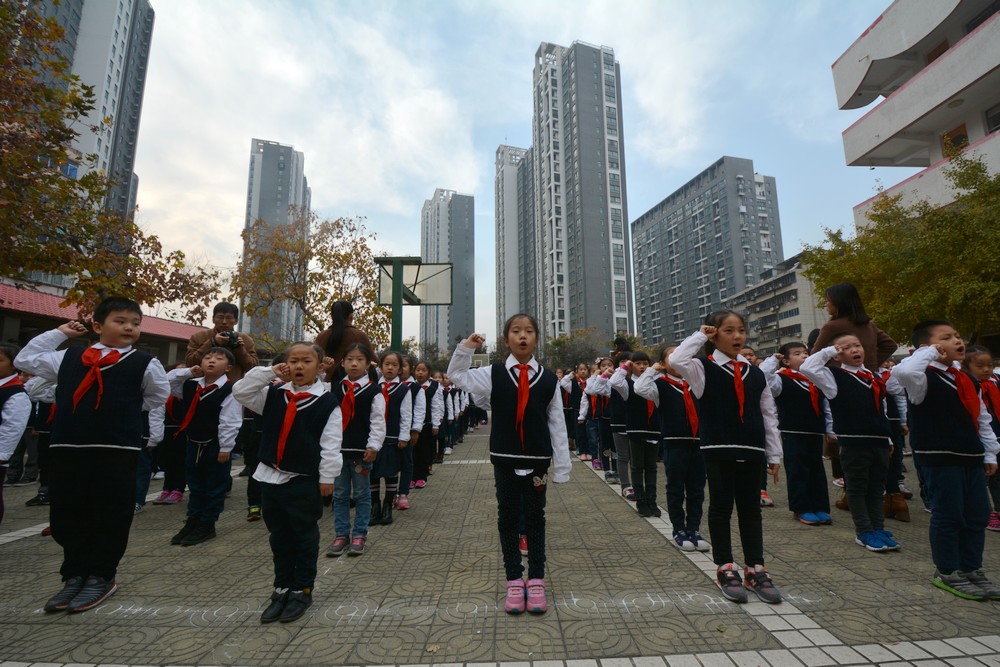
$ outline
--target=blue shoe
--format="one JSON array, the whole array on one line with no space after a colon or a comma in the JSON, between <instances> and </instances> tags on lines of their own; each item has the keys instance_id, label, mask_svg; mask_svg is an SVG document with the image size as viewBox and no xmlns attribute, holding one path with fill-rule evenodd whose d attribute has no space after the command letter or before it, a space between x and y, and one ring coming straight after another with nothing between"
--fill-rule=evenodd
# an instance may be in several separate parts
<instances>
[{"instance_id":1,"label":"blue shoe","mask_svg":"<svg viewBox=\"0 0 1000 667\"><path fill-rule=\"evenodd\" d=\"M824 512L816 512L815 515L819 518L821 525L829 525L833 523L832 518L828 513Z\"/></svg>"},{"instance_id":2,"label":"blue shoe","mask_svg":"<svg viewBox=\"0 0 1000 667\"><path fill-rule=\"evenodd\" d=\"M813 526L818 525L822 522L816 513L805 512L797 515L798 521L804 524Z\"/></svg>"},{"instance_id":3,"label":"blue shoe","mask_svg":"<svg viewBox=\"0 0 1000 667\"><path fill-rule=\"evenodd\" d=\"M866 531L856 537L855 541L858 545L863 546L868 550L874 552L880 552L887 551L888 549L881 536L875 531Z\"/></svg>"},{"instance_id":4,"label":"blue shoe","mask_svg":"<svg viewBox=\"0 0 1000 667\"><path fill-rule=\"evenodd\" d=\"M900 544L893 539L893 535L890 531L881 530L879 531L874 531L882 541L888 551L893 551L900 550Z\"/></svg>"}]
</instances>

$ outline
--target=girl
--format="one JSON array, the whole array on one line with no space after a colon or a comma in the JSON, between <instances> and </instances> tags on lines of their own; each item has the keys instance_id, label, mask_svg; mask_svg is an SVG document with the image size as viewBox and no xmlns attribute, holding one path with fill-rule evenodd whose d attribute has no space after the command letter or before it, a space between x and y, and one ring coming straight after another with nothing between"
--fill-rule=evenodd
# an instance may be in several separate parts
<instances>
[{"instance_id":1,"label":"girl","mask_svg":"<svg viewBox=\"0 0 1000 667\"><path fill-rule=\"evenodd\" d=\"M393 522L392 511L397 490L401 465L402 453L408 447L412 417L412 396L407 386L400 381L400 372L403 367L403 358L400 353L393 351L382 352L379 369L382 375L380 384L382 397L386 405L386 436L373 468L371 478L371 520L369 525L388 525ZM383 478L385 482L385 499L383 504L381 498L381 488Z\"/></svg>"},{"instance_id":2,"label":"girl","mask_svg":"<svg viewBox=\"0 0 1000 667\"><path fill-rule=\"evenodd\" d=\"M512 351L506 361L470 370L473 351L486 342L481 335L473 333L455 349L448 371L455 382L471 393L489 399L493 410L490 445L498 505L498 525L507 581L505 612L513 614L524 612L543 613L547 608L544 577L545 551L545 506L549 464L554 466L552 481L559 484L568 481L571 466L558 381L554 373L541 367L532 354L538 343L539 326L533 316L517 314L508 319L503 330L504 341ZM528 585L522 579L523 567L518 546L518 520L523 507L528 543Z\"/></svg>"},{"instance_id":3,"label":"girl","mask_svg":"<svg viewBox=\"0 0 1000 667\"><path fill-rule=\"evenodd\" d=\"M965 358L962 363L964 369L980 382L981 396L991 418L991 425L995 434L1000 438L1000 389L997 377L994 373L993 359L990 350L984 346L972 345L966 349ZM1000 531L1000 475L995 474L987 477L987 487L990 494L993 507L986 528L991 531Z\"/></svg>"},{"instance_id":4,"label":"girl","mask_svg":"<svg viewBox=\"0 0 1000 667\"><path fill-rule=\"evenodd\" d=\"M605 357L598 360L596 371L587 383L584 389L584 399L588 404L588 410L591 417L597 424L601 463L605 471L605 480L610 483L619 482L618 463L614 446L611 423L610 394L610 388L605 381L603 390L598 388L602 385L600 378L606 373L609 378L614 369L614 362L609 358Z\"/></svg>"},{"instance_id":5,"label":"girl","mask_svg":"<svg viewBox=\"0 0 1000 667\"><path fill-rule=\"evenodd\" d=\"M164 419L164 437L159 445L158 460L160 468L164 471L163 485L161 493L151 502L155 505L178 504L184 501L184 492L186 488L185 455L186 442L184 438L178 436L178 430L184 415L180 413L180 400L172 395L167 400L163 413ZM186 367L182 362L172 367L170 371Z\"/></svg>"},{"instance_id":6,"label":"girl","mask_svg":"<svg viewBox=\"0 0 1000 667\"><path fill-rule=\"evenodd\" d=\"M400 492L395 499L395 508L402 510L409 509L408 491L413 480L414 460L414 450L417 443L424 419L425 408L423 394L420 389L420 385L413 379L412 371L416 364L415 359L406 355L403 359L403 366L400 376L403 383L410 395L411 415L409 445L401 450L401 468L398 488Z\"/></svg>"},{"instance_id":7,"label":"girl","mask_svg":"<svg viewBox=\"0 0 1000 667\"><path fill-rule=\"evenodd\" d=\"M657 413L655 403L640 396L634 391L634 383L649 367L649 357L644 351L632 352L630 359L622 363L609 380L611 386L623 399L625 406L626 435L628 439L630 454L631 476L635 494L636 508L641 517L659 517L661 512L656 503L656 465L658 456L660 436L659 417Z\"/></svg>"},{"instance_id":8,"label":"girl","mask_svg":"<svg viewBox=\"0 0 1000 667\"><path fill-rule=\"evenodd\" d=\"M764 360L760 366L776 404L783 451L785 457L789 502L789 507L797 520L806 525L832 524L826 478L822 455L823 443L826 430L825 401L819 389L805 376L798 371L809 354L805 345L799 342L791 342L782 346L776 354Z\"/></svg>"},{"instance_id":9,"label":"girl","mask_svg":"<svg viewBox=\"0 0 1000 667\"><path fill-rule=\"evenodd\" d=\"M580 461L592 461L593 457L584 419L581 415L581 405L586 384L586 380L589 375L589 368L586 363L580 362L572 372L566 372L560 382L561 389L568 395L565 403L568 407L566 414L567 428L575 443Z\"/></svg>"},{"instance_id":10,"label":"girl","mask_svg":"<svg viewBox=\"0 0 1000 667\"><path fill-rule=\"evenodd\" d=\"M20 350L17 346L3 343L0 347L0 522L2 522L4 509L2 492L4 479L6 479L6 467L25 431L32 411L31 401L26 392L23 383L13 362Z\"/></svg>"},{"instance_id":11,"label":"girl","mask_svg":"<svg viewBox=\"0 0 1000 667\"><path fill-rule=\"evenodd\" d=\"M708 522L718 583L724 597L735 602L747 602L747 593L733 557L730 521L734 503L738 511L740 537L746 562L745 587L755 591L761 601L778 604L782 598L764 567L761 511L759 502L760 468L766 458L771 475L777 480L781 451L775 406L762 372L739 354L746 341L745 321L742 316L730 309L709 314L703 327L684 340L668 357L669 365L688 381L692 393L700 400L701 412L699 435L710 495ZM704 345L708 348L708 356L694 356Z\"/></svg>"},{"instance_id":12,"label":"girl","mask_svg":"<svg viewBox=\"0 0 1000 667\"><path fill-rule=\"evenodd\" d=\"M424 411L424 419L419 425L415 423L414 428L420 428L420 433L413 453L414 459L413 481L409 485L410 489L425 487L436 449L437 440L444 413L444 400L439 383L431 379L431 369L428 362L420 361L414 367L413 374L417 384L416 391L423 395Z\"/></svg>"},{"instance_id":13,"label":"girl","mask_svg":"<svg viewBox=\"0 0 1000 667\"><path fill-rule=\"evenodd\" d=\"M373 367L374 355L369 347L361 343L349 345L344 355L341 372L346 376L331 386L331 391L339 398L343 417L343 440L341 449L345 462L334 484L334 516L335 538L325 553L330 557L340 556L346 551L349 556L360 556L365 552L368 529L371 513L370 472L386 435L386 401L377 384ZM355 501L354 527L351 531L350 499Z\"/></svg>"},{"instance_id":14,"label":"girl","mask_svg":"<svg viewBox=\"0 0 1000 667\"><path fill-rule=\"evenodd\" d=\"M299 341L288 348L285 362L274 366L253 368L233 386L232 393L238 402L261 417L263 432L259 452L259 462L253 476L260 484L263 519L268 530L274 565L274 591L261 617L261 623L288 622L300 618L311 604L319 550L319 523L323 512L321 496L332 496L334 482L341 470L342 414L336 397L330 393L322 379L323 349L314 344Z\"/></svg>"}]
</instances>

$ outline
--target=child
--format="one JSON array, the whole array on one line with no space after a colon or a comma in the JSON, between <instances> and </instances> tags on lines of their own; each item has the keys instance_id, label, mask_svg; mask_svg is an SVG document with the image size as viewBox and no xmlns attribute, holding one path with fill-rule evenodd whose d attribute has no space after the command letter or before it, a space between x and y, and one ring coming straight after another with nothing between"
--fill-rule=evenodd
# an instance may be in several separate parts
<instances>
[{"instance_id":1,"label":"child","mask_svg":"<svg viewBox=\"0 0 1000 667\"><path fill-rule=\"evenodd\" d=\"M0 344L0 522L2 522L4 512L3 493L3 481L6 477L6 467L28 425L32 410L32 404L13 361L21 349L11 344Z\"/></svg>"},{"instance_id":2,"label":"child","mask_svg":"<svg viewBox=\"0 0 1000 667\"><path fill-rule=\"evenodd\" d=\"M856 533L855 543L873 552L897 550L901 547L889 532L884 530L883 495L891 447L889 424L885 412L886 389L882 382L863 366L865 351L858 337L843 332L832 339L833 344L808 357L800 366L800 372L816 385L829 401L833 422L833 429L840 446L840 459L845 475L845 490ZM826 367L833 358L839 362L839 367Z\"/></svg>"},{"instance_id":3,"label":"child","mask_svg":"<svg viewBox=\"0 0 1000 667\"><path fill-rule=\"evenodd\" d=\"M896 364L891 360L887 360L877 371L878 377L886 387L886 415L889 422L892 445L890 453L889 467L885 483L883 510L884 518L892 518L904 522L910 522L909 508L907 502L913 495L905 485L903 477L903 462L905 442L905 436L908 430L906 425L907 401L905 393L896 380L891 377L891 368Z\"/></svg>"},{"instance_id":4,"label":"child","mask_svg":"<svg viewBox=\"0 0 1000 667\"><path fill-rule=\"evenodd\" d=\"M185 473L186 440L177 434L183 415L180 411L181 400L171 394L164 407L163 440L157 445L159 466L164 472L162 491L151 503L156 505L178 504L182 502L187 485ZM179 363L171 371L186 367L184 363Z\"/></svg>"},{"instance_id":5,"label":"child","mask_svg":"<svg viewBox=\"0 0 1000 667\"><path fill-rule=\"evenodd\" d=\"M34 405L31 420L32 427L37 434L37 446L39 477L39 488L37 494L24 503L29 507L49 505L48 487L49 483L49 458L48 453L50 444L51 424L55 414L55 408L54 404L56 387L54 383L49 382L39 377L32 377L25 382L25 389Z\"/></svg>"},{"instance_id":6,"label":"child","mask_svg":"<svg viewBox=\"0 0 1000 667\"><path fill-rule=\"evenodd\" d=\"M635 495L636 509L641 517L659 516L661 512L656 503L657 489L657 463L660 435L659 416L655 408L655 403L637 394L634 390L634 383L649 367L649 357L645 352L638 351L631 353L631 359L624 361L611 377L609 383L625 402L626 433L628 437L631 469L630 473Z\"/></svg>"},{"instance_id":7,"label":"child","mask_svg":"<svg viewBox=\"0 0 1000 667\"><path fill-rule=\"evenodd\" d=\"M330 389L340 400L343 423L343 439L341 447L344 464L334 484L334 500L335 538L327 550L326 555L334 558L346 552L350 556L364 555L371 511L370 472L386 435L386 421L385 400L376 383L376 376L371 364L375 356L369 347L361 343L354 343L348 347L342 362L342 370L347 375ZM355 502L354 527L351 531L350 504L352 497Z\"/></svg>"},{"instance_id":8,"label":"child","mask_svg":"<svg viewBox=\"0 0 1000 667\"><path fill-rule=\"evenodd\" d=\"M242 424L242 411L232 394L232 387L228 375L236 361L233 352L226 348L212 347L205 352L199 364L193 367L176 369L168 374L172 395L181 400L177 411L182 416L177 436L186 438L185 475L189 493L186 524L169 540L172 545L191 546L216 537L215 524L224 507L225 499L231 477L231 453Z\"/></svg>"},{"instance_id":9,"label":"child","mask_svg":"<svg viewBox=\"0 0 1000 667\"><path fill-rule=\"evenodd\" d=\"M410 484L410 489L425 487L435 452L438 434L444 418L444 403L443 396L439 383L431 379L431 370L428 362L420 361L414 367L413 374L418 386L417 391L423 394L424 412L424 418L420 426L420 433L414 449L414 461L413 480ZM414 428L418 427L415 422Z\"/></svg>"},{"instance_id":10,"label":"child","mask_svg":"<svg viewBox=\"0 0 1000 667\"><path fill-rule=\"evenodd\" d=\"M698 441L699 420L697 403L688 384L668 363L669 355L677 346L665 346L661 352L659 361L645 371L634 383L634 390L638 396L651 400L657 407L661 437L665 453L663 461L667 480L666 489L668 513L673 529L673 543L684 551L708 551L711 545L699 534L703 510L705 479L705 465Z\"/></svg>"},{"instance_id":11,"label":"child","mask_svg":"<svg viewBox=\"0 0 1000 667\"><path fill-rule=\"evenodd\" d=\"M1000 387L994 371L992 354L988 348L974 344L966 349L965 358L962 362L963 369L979 381L982 398L991 418L991 426L995 435L1000 436ZM992 504L992 510L986 528L991 531L1000 531L1000 475L995 474L987 477L987 485Z\"/></svg>"},{"instance_id":12,"label":"child","mask_svg":"<svg viewBox=\"0 0 1000 667\"><path fill-rule=\"evenodd\" d=\"M822 451L826 428L825 402L820 391L799 369L808 356L808 350L802 342L793 342L782 345L776 354L764 360L759 367L764 374L777 408L788 487L789 507L798 521L810 526L831 524L829 499Z\"/></svg>"},{"instance_id":13,"label":"child","mask_svg":"<svg viewBox=\"0 0 1000 667\"><path fill-rule=\"evenodd\" d=\"M571 438L575 444L580 461L592 461L593 457L584 421L580 416L586 380L589 375L589 369L586 363L579 363L572 372L567 371L559 383L562 390L567 395L566 403L568 407L567 420L567 428L570 429Z\"/></svg>"},{"instance_id":14,"label":"child","mask_svg":"<svg viewBox=\"0 0 1000 667\"><path fill-rule=\"evenodd\" d=\"M634 489L631 484L631 462L627 432L625 402L620 393L611 390L609 380L617 364L621 363L630 359L631 352L623 351L611 360L611 367L604 370L592 379L595 393L609 396L609 402L608 409L612 439L616 461L616 468L621 489L621 494L628 502L636 499Z\"/></svg>"},{"instance_id":15,"label":"child","mask_svg":"<svg viewBox=\"0 0 1000 667\"><path fill-rule=\"evenodd\" d=\"M401 452L401 467L398 487L399 491L395 499L395 508L405 510L410 508L408 493L413 478L414 464L414 452L424 420L425 410L424 394L421 390L420 384L412 377L412 369L416 366L416 362L411 356L404 356L403 361L403 367L400 376L404 385L410 393L411 415L410 434L408 445Z\"/></svg>"},{"instance_id":16,"label":"child","mask_svg":"<svg viewBox=\"0 0 1000 667\"><path fill-rule=\"evenodd\" d=\"M410 437L412 418L412 396L407 386L401 383L399 375L403 365L403 356L396 351L384 351L381 356L379 369L382 375L380 383L381 392L385 405L386 435L373 467L371 477L371 519L369 525L388 525L393 523L392 511L398 486L402 453L408 446ZM381 488L383 479L385 483L385 498L383 503L381 497Z\"/></svg>"},{"instance_id":17,"label":"child","mask_svg":"<svg viewBox=\"0 0 1000 667\"><path fill-rule=\"evenodd\" d=\"M745 322L742 316L730 309L709 314L703 327L681 343L668 357L668 364L689 383L690 390L700 401L699 439L706 466L706 475L710 494L708 522L718 583L724 597L735 602L747 602L747 587L765 603L780 603L781 596L764 567L762 525L759 498L760 470L765 460L772 475L777 479L781 454L781 447L773 398L767 388L763 373L740 354L746 340ZM745 585L733 560L730 523L734 502L739 516L739 532L746 563ZM706 343L709 353L708 357L694 357Z\"/></svg>"},{"instance_id":18,"label":"child","mask_svg":"<svg viewBox=\"0 0 1000 667\"><path fill-rule=\"evenodd\" d=\"M892 374L906 390L909 401L909 416L914 463L919 466L928 488L932 509L929 532L932 557L936 569L932 584L959 597L974 600L1000 600L1000 589L985 577L981 568L989 506L986 478L997 473L996 455L1000 447L991 425L992 417L983 402L976 381L959 368L967 353L964 342L950 322L930 319L914 327L911 343L918 350L891 370Z\"/></svg>"},{"instance_id":19,"label":"child","mask_svg":"<svg viewBox=\"0 0 1000 667\"><path fill-rule=\"evenodd\" d=\"M605 470L605 480L610 483L615 483L619 481L618 465L617 456L615 452L611 422L611 407L610 385L603 383L603 389L598 390L602 385L600 380L606 372L608 378L613 373L614 363L609 357L600 358L596 370L586 384L584 391L584 403L590 418L596 422L600 452L600 466Z\"/></svg>"},{"instance_id":20,"label":"child","mask_svg":"<svg viewBox=\"0 0 1000 667\"><path fill-rule=\"evenodd\" d=\"M452 450L452 443L453 425L456 418L455 401L455 392L448 377L444 373L436 372L433 376L434 380L440 385L444 410L443 419L437 439L435 456L433 460L434 465L443 463L444 455Z\"/></svg>"},{"instance_id":21,"label":"child","mask_svg":"<svg viewBox=\"0 0 1000 667\"><path fill-rule=\"evenodd\" d=\"M323 512L321 497L333 495L333 484L341 469L342 414L336 398L322 380L325 371L323 349L312 343L296 342L287 349L284 362L269 368L253 368L233 386L232 392L237 401L261 417L263 432L259 452L259 463L252 476L260 483L263 520L268 530L274 565L274 591L261 617L261 623L290 622L301 617L312 602L320 540L319 522Z\"/></svg>"},{"instance_id":22,"label":"child","mask_svg":"<svg viewBox=\"0 0 1000 667\"><path fill-rule=\"evenodd\" d=\"M15 366L56 384L56 410L49 449L51 535L63 547L64 557L60 572L65 586L43 606L46 612L81 612L94 607L116 591L116 568L126 548L134 511L136 455L142 441L142 412L163 405L171 392L161 363L150 355L132 348L141 333L142 313L139 303L120 297L108 297L94 309L92 326L100 341L90 347L74 346L56 351L66 340L84 335L88 329L76 320L33 338L16 357Z\"/></svg>"},{"instance_id":23,"label":"child","mask_svg":"<svg viewBox=\"0 0 1000 667\"><path fill-rule=\"evenodd\" d=\"M545 507L549 465L553 465L552 482L567 483L571 467L559 386L555 374L541 367L533 355L540 329L534 317L524 314L517 314L508 319L503 329L503 339L512 352L504 363L495 363L487 367L470 369L473 351L486 342L481 335L473 333L456 348L447 372L466 391L490 400L493 411L490 442L490 457L493 465L498 505L498 526L507 582L505 612L512 614L525 612L542 613L547 609L544 577L545 555ZM519 536L518 522L523 507L528 545L528 585L522 579L524 569L518 547Z\"/></svg>"}]
</instances>

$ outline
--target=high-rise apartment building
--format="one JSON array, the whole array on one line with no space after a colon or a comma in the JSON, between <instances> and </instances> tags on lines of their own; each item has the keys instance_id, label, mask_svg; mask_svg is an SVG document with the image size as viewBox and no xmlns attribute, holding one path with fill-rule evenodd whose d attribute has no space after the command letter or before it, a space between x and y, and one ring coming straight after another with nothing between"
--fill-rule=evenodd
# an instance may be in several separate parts
<instances>
[{"instance_id":1,"label":"high-rise apartment building","mask_svg":"<svg viewBox=\"0 0 1000 667\"><path fill-rule=\"evenodd\" d=\"M307 210L311 208L311 192L304 171L304 155L290 146L271 141L254 138L251 142L245 222L245 227L250 227L257 219L264 220L270 227L290 223L290 207ZM244 313L241 329L253 336L267 339L273 342L302 340L303 334L303 314L289 301L281 301L270 308L265 317L250 318Z\"/></svg>"},{"instance_id":2,"label":"high-rise apartment building","mask_svg":"<svg viewBox=\"0 0 1000 667\"><path fill-rule=\"evenodd\" d=\"M535 184L533 196L536 261L536 311L543 329L542 339L593 326L598 335L607 338L632 328L633 310L629 238L623 139L620 69L611 48L574 42L569 48L542 42L535 55L533 83L533 117L532 176Z\"/></svg>"},{"instance_id":3,"label":"high-rise apartment building","mask_svg":"<svg viewBox=\"0 0 1000 667\"><path fill-rule=\"evenodd\" d=\"M775 178L755 173L752 160L725 156L631 223L638 309L638 332L645 344L680 340L698 328L707 314L720 308L726 299L759 281L762 273L773 268L783 257Z\"/></svg>"},{"instance_id":4,"label":"high-rise apartment building","mask_svg":"<svg viewBox=\"0 0 1000 667\"><path fill-rule=\"evenodd\" d=\"M968 141L969 149L980 156L994 173L1000 170L1000 4L994 0L916 0L892 3L831 67L840 109L859 109L879 100L873 108L842 133L847 165L852 166L895 166L923 168L919 173L884 191L888 195L901 195L906 206L923 199L938 207L955 201L955 189L946 176L945 143L957 146ZM866 226L873 198L854 206L855 225Z\"/></svg>"},{"instance_id":5,"label":"high-rise apartment building","mask_svg":"<svg viewBox=\"0 0 1000 667\"><path fill-rule=\"evenodd\" d=\"M535 238L532 169L532 150L502 145L496 151L495 193L497 300L497 331L501 332L507 318L519 312L537 313L537 266L535 255Z\"/></svg>"},{"instance_id":6,"label":"high-rise apartment building","mask_svg":"<svg viewBox=\"0 0 1000 667\"><path fill-rule=\"evenodd\" d=\"M437 188L431 199L425 200L421 213L421 260L426 263L452 263L452 304L448 306L428 306L420 308L420 341L424 344L435 344L442 351L450 351L463 338L475 329L475 283L474 264L475 242L474 232L475 224L474 196Z\"/></svg>"}]
</instances>

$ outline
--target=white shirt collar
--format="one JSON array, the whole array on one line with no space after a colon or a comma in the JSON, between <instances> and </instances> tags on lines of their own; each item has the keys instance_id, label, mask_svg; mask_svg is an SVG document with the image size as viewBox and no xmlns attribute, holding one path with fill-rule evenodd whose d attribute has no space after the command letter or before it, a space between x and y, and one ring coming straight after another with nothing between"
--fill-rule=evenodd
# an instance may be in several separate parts
<instances>
[{"instance_id":1,"label":"white shirt collar","mask_svg":"<svg viewBox=\"0 0 1000 667\"><path fill-rule=\"evenodd\" d=\"M711 354L716 364L723 366L734 360L734 359L719 349L717 349ZM745 364L750 365L750 363L742 354L738 354L735 360Z\"/></svg>"},{"instance_id":2,"label":"white shirt collar","mask_svg":"<svg viewBox=\"0 0 1000 667\"><path fill-rule=\"evenodd\" d=\"M102 358L104 355L103 350L116 350L123 355L132 349L131 345L123 347L118 348L114 348L107 346L100 342L96 342L91 346L94 348L102 351Z\"/></svg>"},{"instance_id":3,"label":"white shirt collar","mask_svg":"<svg viewBox=\"0 0 1000 667\"><path fill-rule=\"evenodd\" d=\"M220 387L224 386L228 382L228 378L226 374L223 374L213 382L209 385L206 381L205 377L197 377L198 384L203 387L208 388L209 386Z\"/></svg>"},{"instance_id":4,"label":"white shirt collar","mask_svg":"<svg viewBox=\"0 0 1000 667\"><path fill-rule=\"evenodd\" d=\"M13 379L19 376L18 375L17 373L16 373L9 376L2 378L0 378L0 386L2 386L9 382Z\"/></svg>"},{"instance_id":5,"label":"white shirt collar","mask_svg":"<svg viewBox=\"0 0 1000 667\"><path fill-rule=\"evenodd\" d=\"M325 383L319 380L310 385L311 386L306 387L294 385L292 382L288 382L280 386L280 389L295 393L300 393L307 392L317 396L327 393L329 390Z\"/></svg>"},{"instance_id":6,"label":"white shirt collar","mask_svg":"<svg viewBox=\"0 0 1000 667\"><path fill-rule=\"evenodd\" d=\"M841 363L841 368L846 371L856 374L860 372L869 370L865 366L855 366L844 363Z\"/></svg>"},{"instance_id":7,"label":"white shirt collar","mask_svg":"<svg viewBox=\"0 0 1000 667\"><path fill-rule=\"evenodd\" d=\"M345 380L349 381L357 385L359 389L365 387L370 383L370 379L367 373L356 380L351 380L350 378L345 376L341 383Z\"/></svg>"},{"instance_id":8,"label":"white shirt collar","mask_svg":"<svg viewBox=\"0 0 1000 667\"><path fill-rule=\"evenodd\" d=\"M508 371L521 363L510 353L505 362L505 366ZM533 372L537 373L539 369L539 364L533 355L528 362L528 365Z\"/></svg>"},{"instance_id":9,"label":"white shirt collar","mask_svg":"<svg viewBox=\"0 0 1000 667\"><path fill-rule=\"evenodd\" d=\"M681 377L668 373L663 373L663 376L667 377L673 380L678 383L683 383L684 379Z\"/></svg>"},{"instance_id":10,"label":"white shirt collar","mask_svg":"<svg viewBox=\"0 0 1000 667\"><path fill-rule=\"evenodd\" d=\"M939 370L947 372L949 368L954 368L961 369L961 364L958 362L953 362L950 366L946 364L939 362L935 360L935 361L930 362L930 366L935 368Z\"/></svg>"},{"instance_id":11,"label":"white shirt collar","mask_svg":"<svg viewBox=\"0 0 1000 667\"><path fill-rule=\"evenodd\" d=\"M380 383L387 382L389 383L387 384L397 384L402 383L398 375L397 377L390 381L386 381L384 377L380 377Z\"/></svg>"}]
</instances>

